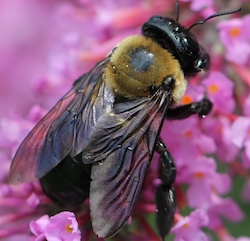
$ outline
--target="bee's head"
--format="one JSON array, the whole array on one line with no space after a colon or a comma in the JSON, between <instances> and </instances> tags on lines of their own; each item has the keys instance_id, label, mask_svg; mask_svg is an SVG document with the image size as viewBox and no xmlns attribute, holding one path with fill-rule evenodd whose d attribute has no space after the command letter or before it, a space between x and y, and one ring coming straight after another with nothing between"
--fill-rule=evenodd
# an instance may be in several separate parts
<instances>
[{"instance_id":1,"label":"bee's head","mask_svg":"<svg viewBox=\"0 0 250 241\"><path fill-rule=\"evenodd\" d=\"M214 14L202 21L195 23L188 28L186 28L179 24L178 20L176 20L167 17L155 16L151 17L142 27L142 34L147 37L153 39L157 43L163 48L166 49L172 53L174 57L178 60L180 64L185 76L191 76L195 75L202 70L207 70L210 65L210 58L201 45L197 39L189 30L196 25L205 23L207 20L215 17L233 13L241 10L237 9L238 10L233 11Z\"/></svg>"}]
</instances>

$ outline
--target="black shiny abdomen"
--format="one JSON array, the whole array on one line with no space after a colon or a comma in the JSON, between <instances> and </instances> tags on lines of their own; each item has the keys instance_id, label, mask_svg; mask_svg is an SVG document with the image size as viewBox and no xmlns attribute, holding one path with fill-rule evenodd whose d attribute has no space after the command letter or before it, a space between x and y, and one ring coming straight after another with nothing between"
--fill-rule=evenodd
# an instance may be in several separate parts
<instances>
[{"instance_id":1,"label":"black shiny abdomen","mask_svg":"<svg viewBox=\"0 0 250 241\"><path fill-rule=\"evenodd\" d=\"M81 155L79 155L74 158L68 155L54 168L48 173L40 179L41 185L46 195L50 197L55 202L62 206L73 206L81 204L89 195L90 179L90 175L91 165L84 165L81 159Z\"/></svg>"}]
</instances>

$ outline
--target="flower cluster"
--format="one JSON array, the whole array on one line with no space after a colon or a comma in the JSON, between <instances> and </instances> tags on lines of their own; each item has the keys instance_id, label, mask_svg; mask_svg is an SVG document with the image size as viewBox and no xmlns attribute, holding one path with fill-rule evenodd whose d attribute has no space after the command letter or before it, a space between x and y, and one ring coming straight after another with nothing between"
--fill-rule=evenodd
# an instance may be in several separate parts
<instances>
[{"instance_id":1,"label":"flower cluster","mask_svg":"<svg viewBox=\"0 0 250 241\"><path fill-rule=\"evenodd\" d=\"M153 15L176 16L175 1L154 0L123 1L119 0L99 1L77 0L55 1L10 0L1 2L0 15L0 50L1 54L0 67L0 158L1 162L0 177L0 239L5 241L20 240L52 241L57 240L96 240L91 227L87 201L71 212L61 209L44 194L38 181L33 183L27 183L14 187L9 185L8 178L9 167L14 154L23 139L32 128L47 112L64 93L70 89L73 82L80 75L88 71L95 63L104 58L109 51L126 36L133 34L139 34L141 25ZM244 15L247 1L236 2L242 5L242 11L204 24L193 28L211 58L211 67L209 72L190 79L188 89L180 104L187 104L200 100L205 96L213 102L213 110L205 119L194 116L184 120L165 122L161 133L162 138L176 161L177 175L175 187L176 207L175 223L171 231L175 241L212 240L213 235L222 241L250 241L248 229L240 228L248 219L246 206L250 207L250 75L249 67L250 51L250 14ZM159 183L158 174L159 161L156 154L150 166L138 204L128 224L112 240L160 240L150 219L155 212L154 193ZM212 13L236 9L235 1L229 0L226 9L220 7L219 0L213 1L180 0L180 22L185 26L205 18Z\"/></svg>"}]
</instances>

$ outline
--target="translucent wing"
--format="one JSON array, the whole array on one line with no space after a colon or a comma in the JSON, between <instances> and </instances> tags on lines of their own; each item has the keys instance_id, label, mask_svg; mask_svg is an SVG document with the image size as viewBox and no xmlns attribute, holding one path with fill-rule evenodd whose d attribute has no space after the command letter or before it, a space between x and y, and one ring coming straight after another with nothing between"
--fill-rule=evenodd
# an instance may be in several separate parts
<instances>
[{"instance_id":1,"label":"translucent wing","mask_svg":"<svg viewBox=\"0 0 250 241\"><path fill-rule=\"evenodd\" d=\"M34 128L25 139L17 151L12 163L10 171L10 183L16 184L28 181L32 181L40 178L46 174L65 158L69 154L74 157L82 151L95 124L97 119L105 112L105 108L113 101L111 95L102 80L102 74L109 58L106 58L95 67L88 73L79 78L74 84L73 88L64 96Z\"/></svg>"},{"instance_id":2,"label":"translucent wing","mask_svg":"<svg viewBox=\"0 0 250 241\"><path fill-rule=\"evenodd\" d=\"M131 214L137 201L146 172L151 160L154 149L155 140L163 120L164 110L168 105L169 99L164 95L157 95L150 99L136 100L118 105L113 107L115 113L105 114L100 118L93 131L87 146L83 153L83 160L87 163L93 163L91 174L90 195L90 205L93 230L100 237L108 238L116 234L126 221ZM94 141L97 144L93 145Z\"/></svg>"}]
</instances>

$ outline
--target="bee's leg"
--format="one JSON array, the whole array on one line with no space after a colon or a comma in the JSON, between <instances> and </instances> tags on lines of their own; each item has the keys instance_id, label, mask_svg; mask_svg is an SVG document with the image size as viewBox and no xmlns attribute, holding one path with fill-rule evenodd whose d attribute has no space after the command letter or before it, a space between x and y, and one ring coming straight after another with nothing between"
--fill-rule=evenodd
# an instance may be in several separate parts
<instances>
[{"instance_id":1,"label":"bee's leg","mask_svg":"<svg viewBox=\"0 0 250 241\"><path fill-rule=\"evenodd\" d=\"M200 101L185 105L176 107L177 108L169 108L167 112L165 117L169 119L180 119L178 120L184 119L194 114L198 114L200 117L204 117L208 114L209 114L212 109L212 104L210 100L206 98L204 98Z\"/></svg>"},{"instance_id":2,"label":"bee's leg","mask_svg":"<svg viewBox=\"0 0 250 241\"><path fill-rule=\"evenodd\" d=\"M165 145L162 141L160 137L156 141L156 151L160 154L160 158L161 164L159 172L160 172L160 178L162 182L160 186L157 188L156 195L156 201L157 211L156 216L159 233L163 240L166 235L168 234L173 223L174 218L175 206L175 201L173 185L175 181L176 173L176 169L173 158L171 154Z\"/></svg>"}]
</instances>

